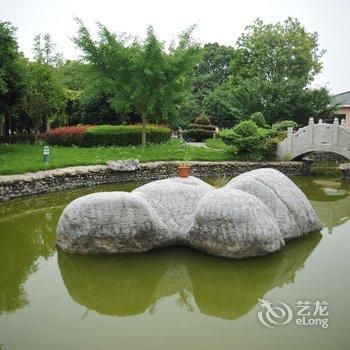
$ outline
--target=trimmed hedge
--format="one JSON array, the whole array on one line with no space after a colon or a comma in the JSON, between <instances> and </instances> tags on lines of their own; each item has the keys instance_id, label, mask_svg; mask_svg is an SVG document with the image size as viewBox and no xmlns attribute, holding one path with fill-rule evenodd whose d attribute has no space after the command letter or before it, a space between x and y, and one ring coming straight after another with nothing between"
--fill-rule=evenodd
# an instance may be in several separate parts
<instances>
[{"instance_id":1,"label":"trimmed hedge","mask_svg":"<svg viewBox=\"0 0 350 350\"><path fill-rule=\"evenodd\" d=\"M193 124L189 124L189 128L192 129L201 129L206 130L213 131L215 132L217 128L215 125L207 125Z\"/></svg>"},{"instance_id":2,"label":"trimmed hedge","mask_svg":"<svg viewBox=\"0 0 350 350\"><path fill-rule=\"evenodd\" d=\"M80 126L76 126L56 128L51 130L47 133L41 135L40 138L45 141L50 145L69 146L81 146L83 143L85 131L92 126L86 125L82 125Z\"/></svg>"},{"instance_id":3,"label":"trimmed hedge","mask_svg":"<svg viewBox=\"0 0 350 350\"><path fill-rule=\"evenodd\" d=\"M131 125L127 126L117 125L102 125L89 128L85 133L83 144L88 147L95 146L120 146L141 145L142 125ZM170 128L151 125L148 125L146 131L147 142L152 143L161 143L169 140L171 136L171 132Z\"/></svg>"},{"instance_id":4,"label":"trimmed hedge","mask_svg":"<svg viewBox=\"0 0 350 350\"><path fill-rule=\"evenodd\" d=\"M8 143L12 144L23 143L34 143L34 135L31 133L27 133L17 134L18 133L8 136L0 136L0 144Z\"/></svg>"},{"instance_id":5,"label":"trimmed hedge","mask_svg":"<svg viewBox=\"0 0 350 350\"><path fill-rule=\"evenodd\" d=\"M130 125L126 126L122 125L111 125L89 126L80 126L52 129L49 133L42 135L42 139L51 145L70 146L74 145L79 146L91 147L98 146L121 146L140 145L142 138L142 125ZM148 125L146 130L147 138L147 142L152 143L161 143L169 140L171 136L171 130L164 126Z\"/></svg>"},{"instance_id":6,"label":"trimmed hedge","mask_svg":"<svg viewBox=\"0 0 350 350\"><path fill-rule=\"evenodd\" d=\"M197 142L201 142L205 140L206 139L213 138L214 132L210 130L200 129L188 129L190 130L186 130L183 132L183 136L187 141L193 140Z\"/></svg>"}]
</instances>

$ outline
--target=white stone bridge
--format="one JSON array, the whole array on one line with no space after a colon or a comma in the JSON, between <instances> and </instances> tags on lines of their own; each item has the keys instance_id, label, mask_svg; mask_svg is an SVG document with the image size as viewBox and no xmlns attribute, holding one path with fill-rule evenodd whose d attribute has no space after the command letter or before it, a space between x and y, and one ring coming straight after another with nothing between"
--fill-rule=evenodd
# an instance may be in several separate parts
<instances>
[{"instance_id":1,"label":"white stone bridge","mask_svg":"<svg viewBox=\"0 0 350 350\"><path fill-rule=\"evenodd\" d=\"M321 118L317 124L314 123L314 119L310 117L309 124L293 133L293 129L288 127L287 138L280 142L278 146L277 154L278 159L293 159L300 158L305 155L312 152L319 151L334 153L341 155L350 160L350 128L345 125L345 120L342 120L341 124L339 124L338 118L335 118L333 124L327 124L322 122Z\"/></svg>"}]
</instances>

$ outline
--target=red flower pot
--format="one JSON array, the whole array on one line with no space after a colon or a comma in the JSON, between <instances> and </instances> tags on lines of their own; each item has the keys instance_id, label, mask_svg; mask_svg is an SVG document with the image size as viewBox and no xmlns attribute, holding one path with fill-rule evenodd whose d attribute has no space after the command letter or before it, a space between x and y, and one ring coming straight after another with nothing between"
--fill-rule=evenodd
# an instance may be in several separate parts
<instances>
[{"instance_id":1,"label":"red flower pot","mask_svg":"<svg viewBox=\"0 0 350 350\"><path fill-rule=\"evenodd\" d=\"M190 167L188 166L179 166L178 171L178 176L183 178L187 178L189 176L190 172Z\"/></svg>"}]
</instances>

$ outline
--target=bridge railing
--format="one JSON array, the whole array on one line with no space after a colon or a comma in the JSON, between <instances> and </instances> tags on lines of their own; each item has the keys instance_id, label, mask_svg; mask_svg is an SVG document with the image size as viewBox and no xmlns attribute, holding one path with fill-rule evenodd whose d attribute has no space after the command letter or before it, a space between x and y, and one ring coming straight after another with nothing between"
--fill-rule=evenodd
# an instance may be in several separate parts
<instances>
[{"instance_id":1,"label":"bridge railing","mask_svg":"<svg viewBox=\"0 0 350 350\"><path fill-rule=\"evenodd\" d=\"M323 123L321 118L316 125L314 119L310 117L308 125L299 129L293 133L293 128L288 128L287 133L287 138L280 142L278 148L277 153L278 159L286 158L293 159L301 155L314 151L321 151L337 153L345 156L350 159L350 128L347 127L343 118L340 124L338 118L334 118L333 124Z\"/></svg>"}]
</instances>

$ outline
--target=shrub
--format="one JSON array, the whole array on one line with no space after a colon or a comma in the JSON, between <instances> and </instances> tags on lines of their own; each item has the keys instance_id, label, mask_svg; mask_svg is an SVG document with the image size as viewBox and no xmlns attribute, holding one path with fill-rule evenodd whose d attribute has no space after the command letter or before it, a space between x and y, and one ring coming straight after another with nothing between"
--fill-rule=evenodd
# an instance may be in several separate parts
<instances>
[{"instance_id":1,"label":"shrub","mask_svg":"<svg viewBox=\"0 0 350 350\"><path fill-rule=\"evenodd\" d=\"M16 133L17 134L13 134L10 136L0 136L0 144L5 143L9 143L13 144L20 143L34 143L34 135L31 133L24 133L20 134Z\"/></svg>"},{"instance_id":2,"label":"shrub","mask_svg":"<svg viewBox=\"0 0 350 350\"><path fill-rule=\"evenodd\" d=\"M202 129L206 130L213 131L215 132L217 128L215 125L207 125L193 124L189 124L189 128L192 129Z\"/></svg>"},{"instance_id":3,"label":"shrub","mask_svg":"<svg viewBox=\"0 0 350 350\"><path fill-rule=\"evenodd\" d=\"M211 138L213 137L216 131L216 126L212 125L211 124L210 119L206 116L202 114L197 117L193 123L189 125L189 130L184 131L183 136L186 140L191 141L195 141L200 142L206 139Z\"/></svg>"},{"instance_id":4,"label":"shrub","mask_svg":"<svg viewBox=\"0 0 350 350\"><path fill-rule=\"evenodd\" d=\"M185 130L183 133L183 138L184 136L185 140L193 140L197 142L201 142L205 140L213 137L214 133L213 131L202 129L188 129L190 130Z\"/></svg>"},{"instance_id":5,"label":"shrub","mask_svg":"<svg viewBox=\"0 0 350 350\"><path fill-rule=\"evenodd\" d=\"M142 125L131 125L127 126L117 125L101 125L88 128L84 134L83 145L88 147L95 146L120 146L141 145ZM147 142L152 143L161 143L169 140L171 136L171 131L168 127L153 125L148 125L146 130L147 136Z\"/></svg>"},{"instance_id":6,"label":"shrub","mask_svg":"<svg viewBox=\"0 0 350 350\"><path fill-rule=\"evenodd\" d=\"M266 124L265 118L262 112L256 112L250 116L250 119L259 127L265 128Z\"/></svg>"},{"instance_id":7,"label":"shrub","mask_svg":"<svg viewBox=\"0 0 350 350\"><path fill-rule=\"evenodd\" d=\"M230 129L223 130L220 134L223 140L226 144L235 146L239 155L245 152L249 152L260 149L264 140L265 140L269 131L262 129L260 130L254 122L250 120L246 120L236 125L234 128Z\"/></svg>"},{"instance_id":8,"label":"shrub","mask_svg":"<svg viewBox=\"0 0 350 350\"><path fill-rule=\"evenodd\" d=\"M276 136L275 138L271 138L266 140L264 147L264 154L265 158L271 160L271 159L275 159L276 155L277 148L280 141Z\"/></svg>"},{"instance_id":9,"label":"shrub","mask_svg":"<svg viewBox=\"0 0 350 350\"><path fill-rule=\"evenodd\" d=\"M210 120L206 115L202 114L200 115L195 119L194 124L205 125L211 125L211 121Z\"/></svg>"},{"instance_id":10,"label":"shrub","mask_svg":"<svg viewBox=\"0 0 350 350\"><path fill-rule=\"evenodd\" d=\"M84 137L86 130L91 126L87 125L83 125L79 126L63 127L53 129L46 133L41 135L40 138L47 142L47 143L51 145L68 146L74 146L72 145L80 146L82 145Z\"/></svg>"},{"instance_id":11,"label":"shrub","mask_svg":"<svg viewBox=\"0 0 350 350\"><path fill-rule=\"evenodd\" d=\"M289 120L284 120L280 122L273 125L272 128L273 129L277 131L288 131L286 130L290 127L294 128L293 129L298 127L298 125L295 121Z\"/></svg>"},{"instance_id":12,"label":"shrub","mask_svg":"<svg viewBox=\"0 0 350 350\"><path fill-rule=\"evenodd\" d=\"M258 128L256 124L254 122L249 120L245 120L235 126L232 130L236 132L239 135L243 137L253 136L257 134L258 132Z\"/></svg>"}]
</instances>

